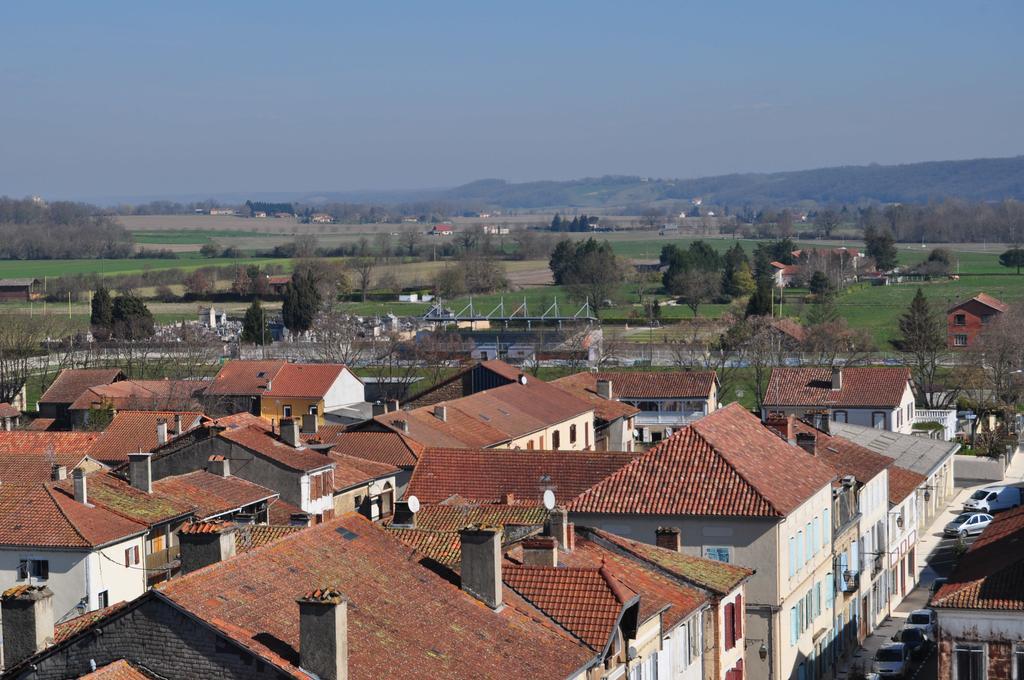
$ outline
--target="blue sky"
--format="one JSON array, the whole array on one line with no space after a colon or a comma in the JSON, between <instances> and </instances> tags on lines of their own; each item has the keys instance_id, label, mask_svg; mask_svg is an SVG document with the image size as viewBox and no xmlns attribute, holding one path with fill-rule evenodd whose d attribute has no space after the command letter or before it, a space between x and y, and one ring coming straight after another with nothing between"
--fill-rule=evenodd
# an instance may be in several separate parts
<instances>
[{"instance_id":1,"label":"blue sky","mask_svg":"<svg viewBox=\"0 0 1024 680\"><path fill-rule=\"evenodd\" d=\"M0 14L0 194L58 197L144 196L249 191L329 191L442 187L491 176L516 181L616 174L676 177L856 164L1017 155L1024 152L1021 122L1024 111L1024 2L854 1L560 2L232 2L97 2L2 3Z\"/></svg>"}]
</instances>

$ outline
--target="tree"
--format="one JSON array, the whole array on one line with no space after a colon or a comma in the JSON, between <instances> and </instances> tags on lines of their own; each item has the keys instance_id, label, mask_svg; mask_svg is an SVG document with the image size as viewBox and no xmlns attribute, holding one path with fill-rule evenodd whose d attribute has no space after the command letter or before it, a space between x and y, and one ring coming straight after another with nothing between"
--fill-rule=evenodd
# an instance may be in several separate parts
<instances>
[{"instance_id":1,"label":"tree","mask_svg":"<svg viewBox=\"0 0 1024 680\"><path fill-rule=\"evenodd\" d=\"M356 279L356 285L361 295L361 301L366 303L368 292L372 285L372 277L376 264L375 259L370 257L358 257L352 263L352 268L355 273Z\"/></svg>"},{"instance_id":2,"label":"tree","mask_svg":"<svg viewBox=\"0 0 1024 680\"><path fill-rule=\"evenodd\" d=\"M402 247L408 257L415 257L421 245L421 232L415 226L404 230L401 235L401 241Z\"/></svg>"},{"instance_id":3,"label":"tree","mask_svg":"<svg viewBox=\"0 0 1024 680\"><path fill-rule=\"evenodd\" d=\"M732 293L732 297L745 297L751 295L756 290L757 286L752 274L748 263L744 261L739 264L731 278L730 289Z\"/></svg>"},{"instance_id":4,"label":"tree","mask_svg":"<svg viewBox=\"0 0 1024 680\"><path fill-rule=\"evenodd\" d=\"M944 322L936 310L932 308L919 287L907 310L899 319L899 327L900 333L899 346L911 368L912 380L918 400L928 408L937 408L948 405L955 397L955 393L944 400L931 396L936 392L937 376L946 354L946 342Z\"/></svg>"},{"instance_id":5,"label":"tree","mask_svg":"<svg viewBox=\"0 0 1024 680\"><path fill-rule=\"evenodd\" d=\"M815 270L808 284L809 291L815 298L815 302L820 302L826 297L831 295L833 291L831 283L828 277L821 270Z\"/></svg>"},{"instance_id":6,"label":"tree","mask_svg":"<svg viewBox=\"0 0 1024 680\"><path fill-rule=\"evenodd\" d=\"M868 226L865 230L864 238L866 254L874 260L879 271L890 271L897 266L898 254L892 232L885 229L878 229L873 226Z\"/></svg>"},{"instance_id":7,"label":"tree","mask_svg":"<svg viewBox=\"0 0 1024 680\"><path fill-rule=\"evenodd\" d=\"M1020 275L1022 267L1024 267L1024 249L1016 246L999 255L999 261L1002 266L1016 269L1016 274Z\"/></svg>"},{"instance_id":8,"label":"tree","mask_svg":"<svg viewBox=\"0 0 1024 680\"><path fill-rule=\"evenodd\" d=\"M140 297L130 294L123 294L114 299L112 305L112 331L114 337L121 340L134 341L150 338L155 332L153 315Z\"/></svg>"},{"instance_id":9,"label":"tree","mask_svg":"<svg viewBox=\"0 0 1024 680\"><path fill-rule=\"evenodd\" d=\"M451 299L465 294L467 289L465 270L461 267L453 266L447 266L435 273L434 282L434 289L436 294L443 299Z\"/></svg>"},{"instance_id":10,"label":"tree","mask_svg":"<svg viewBox=\"0 0 1024 680\"><path fill-rule=\"evenodd\" d=\"M831 367L836 366L848 366L865 363L875 350L874 342L866 332L849 328L844 318L807 326L803 349L812 364Z\"/></svg>"},{"instance_id":11,"label":"tree","mask_svg":"<svg viewBox=\"0 0 1024 680\"><path fill-rule=\"evenodd\" d=\"M705 272L695 269L677 273L671 280L668 288L669 292L678 297L679 301L689 307L693 313L694 317L698 317L698 309L700 305L711 301L718 295L720 287L720 279L716 276L710 276Z\"/></svg>"},{"instance_id":12,"label":"tree","mask_svg":"<svg viewBox=\"0 0 1024 680\"><path fill-rule=\"evenodd\" d=\"M312 269L301 269L293 273L291 282L286 286L283 297L282 314L284 325L293 333L301 333L310 330L314 318L322 303L322 298L317 286L315 274Z\"/></svg>"},{"instance_id":13,"label":"tree","mask_svg":"<svg viewBox=\"0 0 1024 680\"><path fill-rule=\"evenodd\" d=\"M488 293L508 288L508 280L504 266L498 261L490 257L471 256L462 261L463 266L466 288L469 293Z\"/></svg>"},{"instance_id":14,"label":"tree","mask_svg":"<svg viewBox=\"0 0 1024 680\"><path fill-rule=\"evenodd\" d=\"M265 312L258 298L254 298L244 315L241 337L241 342L259 345L263 345L271 341L271 336Z\"/></svg>"},{"instance_id":15,"label":"tree","mask_svg":"<svg viewBox=\"0 0 1024 680\"><path fill-rule=\"evenodd\" d=\"M111 297L108 290L101 285L96 289L91 302L91 310L90 323L94 334L101 339L105 339L109 337L112 331L113 317Z\"/></svg>"},{"instance_id":16,"label":"tree","mask_svg":"<svg viewBox=\"0 0 1024 680\"><path fill-rule=\"evenodd\" d=\"M840 217L837 211L831 207L819 212L815 220L815 227L818 233L825 238L829 238L834 230L840 223Z\"/></svg>"},{"instance_id":17,"label":"tree","mask_svg":"<svg viewBox=\"0 0 1024 680\"><path fill-rule=\"evenodd\" d=\"M206 295L212 290L213 284L207 272L201 269L197 269L186 276L183 283L187 294L197 297Z\"/></svg>"},{"instance_id":18,"label":"tree","mask_svg":"<svg viewBox=\"0 0 1024 680\"><path fill-rule=\"evenodd\" d=\"M217 244L211 241L203 244L199 251L202 256L208 258L214 258L220 255L221 250Z\"/></svg>"},{"instance_id":19,"label":"tree","mask_svg":"<svg viewBox=\"0 0 1024 680\"><path fill-rule=\"evenodd\" d=\"M613 298L618 287L625 279L625 269L607 241L599 242L591 237L583 241L573 242L567 239L559 242L552 253L549 262L556 284L567 286L571 295L579 299L588 299L592 305L599 306L606 300Z\"/></svg>"}]
</instances>

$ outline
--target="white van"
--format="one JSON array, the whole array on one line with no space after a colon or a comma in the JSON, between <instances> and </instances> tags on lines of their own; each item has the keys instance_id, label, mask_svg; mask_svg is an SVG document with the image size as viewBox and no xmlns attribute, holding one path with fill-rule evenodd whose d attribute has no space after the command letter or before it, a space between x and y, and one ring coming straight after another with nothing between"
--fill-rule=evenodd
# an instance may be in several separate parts
<instances>
[{"instance_id":1,"label":"white van","mask_svg":"<svg viewBox=\"0 0 1024 680\"><path fill-rule=\"evenodd\" d=\"M989 514L1013 508L1021 505L1021 488L1014 486L993 486L980 489L972 494L964 504L964 511L984 512Z\"/></svg>"}]
</instances>

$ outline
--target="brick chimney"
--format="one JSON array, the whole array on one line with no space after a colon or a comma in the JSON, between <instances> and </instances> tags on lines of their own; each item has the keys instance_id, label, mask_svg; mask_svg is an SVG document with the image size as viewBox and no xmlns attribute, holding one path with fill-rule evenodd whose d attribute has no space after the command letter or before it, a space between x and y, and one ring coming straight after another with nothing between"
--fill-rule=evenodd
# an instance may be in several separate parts
<instances>
[{"instance_id":1,"label":"brick chimney","mask_svg":"<svg viewBox=\"0 0 1024 680\"><path fill-rule=\"evenodd\" d=\"M152 492L152 483L151 454L147 452L139 452L129 454L129 482L131 486L148 494Z\"/></svg>"},{"instance_id":2,"label":"brick chimney","mask_svg":"<svg viewBox=\"0 0 1024 680\"><path fill-rule=\"evenodd\" d=\"M303 434L317 434L318 431L319 421L318 415L314 414L302 414L302 425L301 430Z\"/></svg>"},{"instance_id":3,"label":"brick chimney","mask_svg":"<svg viewBox=\"0 0 1024 680\"><path fill-rule=\"evenodd\" d=\"M348 647L347 624L348 600L335 588L323 588L308 592L298 599L300 636L299 640L300 668L322 680L346 680L348 676Z\"/></svg>"},{"instance_id":4,"label":"brick chimney","mask_svg":"<svg viewBox=\"0 0 1024 680\"><path fill-rule=\"evenodd\" d=\"M297 449L301 444L299 422L293 418L282 418L280 424L280 440Z\"/></svg>"},{"instance_id":5,"label":"brick chimney","mask_svg":"<svg viewBox=\"0 0 1024 680\"><path fill-rule=\"evenodd\" d=\"M207 471L218 476L226 478L231 476L230 469L230 461L225 456L219 455L213 455L209 457Z\"/></svg>"},{"instance_id":6,"label":"brick chimney","mask_svg":"<svg viewBox=\"0 0 1024 680\"><path fill-rule=\"evenodd\" d=\"M789 415L779 412L770 412L765 419L765 425L775 431L790 444L796 445L795 432L795 419L793 415Z\"/></svg>"},{"instance_id":7,"label":"brick chimney","mask_svg":"<svg viewBox=\"0 0 1024 680\"><path fill-rule=\"evenodd\" d=\"M175 436L181 435L183 431L182 418L181 414L175 414L173 418L173 427L172 434Z\"/></svg>"},{"instance_id":8,"label":"brick chimney","mask_svg":"<svg viewBox=\"0 0 1024 680\"><path fill-rule=\"evenodd\" d=\"M160 417L156 422L156 437L158 446L166 444L168 440L168 428L166 419Z\"/></svg>"},{"instance_id":9,"label":"brick chimney","mask_svg":"<svg viewBox=\"0 0 1024 680\"><path fill-rule=\"evenodd\" d=\"M551 536L540 536L527 539L522 542L523 558L523 564L527 566L539 566L556 567L558 563L557 558L557 553L558 543L557 539Z\"/></svg>"},{"instance_id":10,"label":"brick chimney","mask_svg":"<svg viewBox=\"0 0 1024 680\"><path fill-rule=\"evenodd\" d=\"M842 369L838 367L833 367L831 373L831 390L841 390L843 385L842 374Z\"/></svg>"},{"instance_id":11,"label":"brick chimney","mask_svg":"<svg viewBox=\"0 0 1024 680\"><path fill-rule=\"evenodd\" d=\"M74 491L74 500L82 504L88 504L87 483L86 476L83 470L79 468L74 469L72 474Z\"/></svg>"},{"instance_id":12,"label":"brick chimney","mask_svg":"<svg viewBox=\"0 0 1024 680\"><path fill-rule=\"evenodd\" d=\"M19 585L6 590L0 597L0 617L2 617L3 663L6 668L10 668L14 665L53 644L54 638L53 592L45 586Z\"/></svg>"},{"instance_id":13,"label":"brick chimney","mask_svg":"<svg viewBox=\"0 0 1024 680\"><path fill-rule=\"evenodd\" d=\"M197 522L183 526L178 535L179 539L181 570L183 574L229 559L236 555L235 533L237 529L233 524L215 520L204 522Z\"/></svg>"},{"instance_id":14,"label":"brick chimney","mask_svg":"<svg viewBox=\"0 0 1024 680\"><path fill-rule=\"evenodd\" d=\"M54 464L51 469L51 479L54 481L61 481L67 479L67 470L66 466Z\"/></svg>"},{"instance_id":15,"label":"brick chimney","mask_svg":"<svg viewBox=\"0 0 1024 680\"><path fill-rule=\"evenodd\" d=\"M816 440L817 438L815 433L803 432L796 433L796 444L810 454L815 456L816 450Z\"/></svg>"},{"instance_id":16,"label":"brick chimney","mask_svg":"<svg viewBox=\"0 0 1024 680\"><path fill-rule=\"evenodd\" d=\"M599 397L610 400L613 398L612 381L605 379L599 379L596 383L596 391Z\"/></svg>"},{"instance_id":17,"label":"brick chimney","mask_svg":"<svg viewBox=\"0 0 1024 680\"><path fill-rule=\"evenodd\" d=\"M572 523L568 522L567 510L560 506L555 508L550 512L549 517L546 534L556 539L558 547L564 551L571 552L574 548L574 527Z\"/></svg>"},{"instance_id":18,"label":"brick chimney","mask_svg":"<svg viewBox=\"0 0 1024 680\"><path fill-rule=\"evenodd\" d=\"M435 404L433 411L434 416L439 420L446 423L447 417L447 407L442 404Z\"/></svg>"},{"instance_id":19,"label":"brick chimney","mask_svg":"<svg viewBox=\"0 0 1024 680\"><path fill-rule=\"evenodd\" d=\"M658 527L656 531L656 546L677 552L681 552L681 533L679 528L675 527Z\"/></svg>"},{"instance_id":20,"label":"brick chimney","mask_svg":"<svg viewBox=\"0 0 1024 680\"><path fill-rule=\"evenodd\" d=\"M477 525L471 525L460 530L461 560L461 589L472 595L492 609L496 610L502 607L503 594L502 589L501 562L502 558L501 549L502 531L500 527Z\"/></svg>"}]
</instances>

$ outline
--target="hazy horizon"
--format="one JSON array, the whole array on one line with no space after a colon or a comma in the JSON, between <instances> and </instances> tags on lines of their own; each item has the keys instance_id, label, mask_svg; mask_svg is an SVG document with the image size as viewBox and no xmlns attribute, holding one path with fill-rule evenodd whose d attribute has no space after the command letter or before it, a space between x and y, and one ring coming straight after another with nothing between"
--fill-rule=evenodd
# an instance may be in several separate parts
<instances>
[{"instance_id":1,"label":"hazy horizon","mask_svg":"<svg viewBox=\"0 0 1024 680\"><path fill-rule=\"evenodd\" d=\"M427 7L412 3L352 8L317 2L291 7L256 2L186 7L124 3L4 5L0 17L11 28L0 47L0 86L8 96L0 110L0 195L87 199L288 193L413 191L451 187L488 177L517 182L619 174L682 179L735 173L801 170L823 167L1017 156L1023 152L1024 83L1016 72L1024 53L1017 36L1024 21L1024 4L1009 1L870 3L842 6L819 2L704 4L660 3L639 7L578 2L501 6L455 3Z\"/></svg>"}]
</instances>

